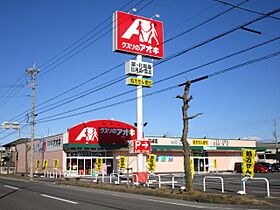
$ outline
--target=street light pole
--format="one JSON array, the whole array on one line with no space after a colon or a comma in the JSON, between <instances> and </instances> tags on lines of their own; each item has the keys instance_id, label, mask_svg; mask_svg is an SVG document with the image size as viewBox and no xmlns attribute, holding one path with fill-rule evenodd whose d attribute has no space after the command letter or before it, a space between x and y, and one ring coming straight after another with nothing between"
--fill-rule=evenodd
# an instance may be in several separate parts
<instances>
[{"instance_id":1,"label":"street light pole","mask_svg":"<svg viewBox=\"0 0 280 210\"><path fill-rule=\"evenodd\" d=\"M278 154L277 156L278 152L278 141L277 128L277 124L275 118L273 121L274 128L273 135L275 139L275 154L276 164L278 161Z\"/></svg>"},{"instance_id":2,"label":"street light pole","mask_svg":"<svg viewBox=\"0 0 280 210\"><path fill-rule=\"evenodd\" d=\"M27 73L31 78L31 84L30 84L32 91L32 101L31 118L31 130L30 155L30 180L33 180L33 162L34 156L33 158L34 153L33 149L34 139L34 135L35 117L35 90L36 84L35 82L37 73L39 72L39 69L36 68L35 65L35 63L32 68L28 68L26 71Z\"/></svg>"}]
</instances>

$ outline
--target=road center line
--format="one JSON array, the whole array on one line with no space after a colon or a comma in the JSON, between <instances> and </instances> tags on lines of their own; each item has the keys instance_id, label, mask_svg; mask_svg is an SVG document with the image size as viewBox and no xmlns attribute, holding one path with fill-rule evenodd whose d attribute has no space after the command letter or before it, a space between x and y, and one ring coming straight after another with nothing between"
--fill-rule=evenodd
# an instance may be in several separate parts
<instances>
[{"instance_id":1,"label":"road center line","mask_svg":"<svg viewBox=\"0 0 280 210\"><path fill-rule=\"evenodd\" d=\"M69 200L65 199L52 196L44 194L41 194L41 196L53 199L61 201L70 203L74 204L78 204L79 203Z\"/></svg>"},{"instance_id":2,"label":"road center line","mask_svg":"<svg viewBox=\"0 0 280 210\"><path fill-rule=\"evenodd\" d=\"M12 189L19 190L19 188L8 185L4 185L4 187Z\"/></svg>"}]
</instances>

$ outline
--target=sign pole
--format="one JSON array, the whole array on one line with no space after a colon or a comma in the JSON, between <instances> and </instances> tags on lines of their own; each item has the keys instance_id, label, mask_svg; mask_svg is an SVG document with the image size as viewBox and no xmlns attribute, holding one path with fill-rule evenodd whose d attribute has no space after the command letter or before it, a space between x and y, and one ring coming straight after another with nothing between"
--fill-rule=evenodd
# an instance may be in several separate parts
<instances>
[{"instance_id":1,"label":"sign pole","mask_svg":"<svg viewBox=\"0 0 280 210\"><path fill-rule=\"evenodd\" d=\"M142 140L143 130L143 97L142 99L143 94L143 90L141 85L138 85L137 88L137 139L138 141ZM143 153L139 153L138 155L137 153L137 172L143 172ZM142 55L137 55L136 57L136 61L138 62L142 62ZM142 76L137 76L137 78L142 79Z\"/></svg>"}]
</instances>

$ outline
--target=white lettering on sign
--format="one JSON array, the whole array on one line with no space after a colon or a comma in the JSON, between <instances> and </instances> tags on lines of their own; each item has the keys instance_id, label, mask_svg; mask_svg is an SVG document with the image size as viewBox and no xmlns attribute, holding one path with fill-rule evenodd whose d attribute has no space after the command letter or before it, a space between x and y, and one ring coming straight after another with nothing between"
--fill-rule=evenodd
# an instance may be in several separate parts
<instances>
[{"instance_id":1,"label":"white lettering on sign","mask_svg":"<svg viewBox=\"0 0 280 210\"><path fill-rule=\"evenodd\" d=\"M80 133L76 139L76 141L80 141L83 137L84 139L85 137L86 141L94 141L98 142L99 141L98 139L98 135L96 129L91 127L87 127L83 129L81 133Z\"/></svg>"},{"instance_id":2,"label":"white lettering on sign","mask_svg":"<svg viewBox=\"0 0 280 210\"><path fill-rule=\"evenodd\" d=\"M216 146L229 146L229 141L227 140L214 140L213 145Z\"/></svg>"},{"instance_id":3,"label":"white lettering on sign","mask_svg":"<svg viewBox=\"0 0 280 210\"><path fill-rule=\"evenodd\" d=\"M134 50L138 52L153 53L156 55L159 54L159 48L157 47L152 47L151 45L139 44L135 44L124 42L122 42L122 48L125 49Z\"/></svg>"},{"instance_id":4,"label":"white lettering on sign","mask_svg":"<svg viewBox=\"0 0 280 210\"><path fill-rule=\"evenodd\" d=\"M135 131L133 129L127 130L129 129L115 128L100 128L100 133L103 134L114 134L118 136L133 136L135 135Z\"/></svg>"},{"instance_id":5,"label":"white lettering on sign","mask_svg":"<svg viewBox=\"0 0 280 210\"><path fill-rule=\"evenodd\" d=\"M134 147L134 152L137 153L150 152L151 149L150 142L149 140L143 140L141 141L137 140L136 142L135 140Z\"/></svg>"}]
</instances>

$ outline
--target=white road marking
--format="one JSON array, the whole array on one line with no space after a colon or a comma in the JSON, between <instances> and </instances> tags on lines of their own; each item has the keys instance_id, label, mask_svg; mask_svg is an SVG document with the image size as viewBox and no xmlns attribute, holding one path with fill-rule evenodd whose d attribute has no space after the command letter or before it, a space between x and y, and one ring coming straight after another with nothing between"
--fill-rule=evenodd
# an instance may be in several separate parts
<instances>
[{"instance_id":1,"label":"white road marking","mask_svg":"<svg viewBox=\"0 0 280 210\"><path fill-rule=\"evenodd\" d=\"M12 189L19 190L19 188L8 185L4 185L4 187Z\"/></svg>"},{"instance_id":2,"label":"white road marking","mask_svg":"<svg viewBox=\"0 0 280 210\"><path fill-rule=\"evenodd\" d=\"M79 203L69 200L68 200L61 198L56 197L47 195L45 194L41 194L41 196L53 199L61 201L70 203L74 204L78 204Z\"/></svg>"}]
</instances>

